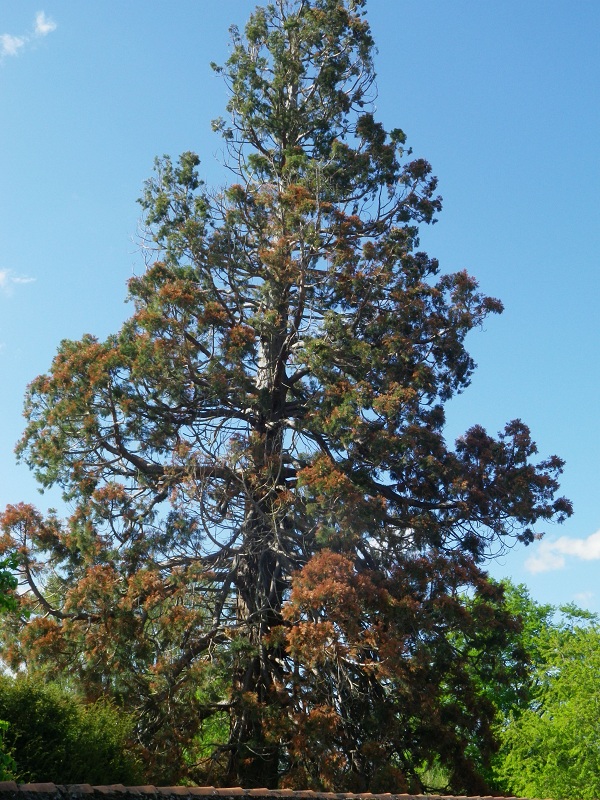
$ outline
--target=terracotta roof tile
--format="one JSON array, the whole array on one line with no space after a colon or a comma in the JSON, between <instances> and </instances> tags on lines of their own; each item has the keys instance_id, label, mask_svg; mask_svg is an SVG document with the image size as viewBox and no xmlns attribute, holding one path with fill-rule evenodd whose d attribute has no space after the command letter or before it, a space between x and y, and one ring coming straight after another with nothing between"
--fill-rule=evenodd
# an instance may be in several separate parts
<instances>
[{"instance_id":1,"label":"terracotta roof tile","mask_svg":"<svg viewBox=\"0 0 600 800\"><path fill-rule=\"evenodd\" d=\"M216 788L212 786L193 787L183 786L158 787L149 785L127 787L121 784L94 786L83 784L57 785L53 783L35 783L19 785L12 781L0 782L0 800L77 800L92 796L117 800L152 798L186 798L190 800L203 797L221 798L240 798L272 800L514 800L525 800L525 798L489 796L480 797L396 794L346 793L322 792L309 790L295 791L289 789L269 790L265 788L247 789L240 787Z\"/></svg>"}]
</instances>

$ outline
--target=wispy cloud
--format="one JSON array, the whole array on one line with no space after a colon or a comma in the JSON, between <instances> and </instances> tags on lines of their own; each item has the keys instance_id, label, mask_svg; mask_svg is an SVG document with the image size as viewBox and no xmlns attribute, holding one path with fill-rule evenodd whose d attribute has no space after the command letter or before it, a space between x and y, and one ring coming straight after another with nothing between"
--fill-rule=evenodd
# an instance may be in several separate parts
<instances>
[{"instance_id":1,"label":"wispy cloud","mask_svg":"<svg viewBox=\"0 0 600 800\"><path fill-rule=\"evenodd\" d=\"M525 561L525 566L531 573L538 573L561 569L565 566L567 557L572 557L585 561L600 560L600 530L584 538L571 538L564 536L552 541L543 540L537 547L535 553Z\"/></svg>"},{"instance_id":2,"label":"wispy cloud","mask_svg":"<svg viewBox=\"0 0 600 800\"><path fill-rule=\"evenodd\" d=\"M25 37L8 34L2 34L0 37L0 57L11 56L17 55L19 51L25 44L27 40Z\"/></svg>"},{"instance_id":3,"label":"wispy cloud","mask_svg":"<svg viewBox=\"0 0 600 800\"><path fill-rule=\"evenodd\" d=\"M591 591L582 591L584 592L579 592L574 595L574 600L579 604L583 606L589 605L595 597L595 593Z\"/></svg>"},{"instance_id":4,"label":"wispy cloud","mask_svg":"<svg viewBox=\"0 0 600 800\"><path fill-rule=\"evenodd\" d=\"M0 292L5 295L11 295L15 285L34 283L36 279L26 276L15 275L10 269L0 269Z\"/></svg>"},{"instance_id":5,"label":"wispy cloud","mask_svg":"<svg viewBox=\"0 0 600 800\"><path fill-rule=\"evenodd\" d=\"M41 11L36 14L35 23L34 34L39 37L45 36L55 30L57 26L55 22L46 16L45 12Z\"/></svg>"},{"instance_id":6,"label":"wispy cloud","mask_svg":"<svg viewBox=\"0 0 600 800\"><path fill-rule=\"evenodd\" d=\"M24 47L47 35L56 29L57 25L53 20L46 16L45 11L40 11L36 14L33 26L30 32L19 35L15 35L8 33L0 34L0 62L6 58L18 55Z\"/></svg>"}]
</instances>

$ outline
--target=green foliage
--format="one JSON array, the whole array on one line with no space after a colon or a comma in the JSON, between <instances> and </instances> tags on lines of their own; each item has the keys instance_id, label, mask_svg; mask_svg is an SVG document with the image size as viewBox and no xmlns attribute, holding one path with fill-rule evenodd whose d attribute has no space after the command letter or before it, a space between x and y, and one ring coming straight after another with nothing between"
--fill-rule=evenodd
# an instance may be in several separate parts
<instances>
[{"instance_id":1,"label":"green foliage","mask_svg":"<svg viewBox=\"0 0 600 800\"><path fill-rule=\"evenodd\" d=\"M521 586L512 591L512 602L520 608L524 621L523 635L532 658L531 677L527 702L515 706L502 727L501 746L495 768L498 785L504 791L528 797L550 797L556 800L591 800L600 796L600 641L600 629L594 615L572 606L557 608L537 604L530 599Z\"/></svg>"},{"instance_id":2,"label":"green foliage","mask_svg":"<svg viewBox=\"0 0 600 800\"><path fill-rule=\"evenodd\" d=\"M71 694L55 685L47 685L21 677L14 679L4 675L0 680L0 715L8 722L4 734L4 744L11 757L6 766L6 771L21 782L38 782L108 784L116 783L137 784L142 780L140 765L130 746L131 721L109 702L99 701L91 705L84 705Z\"/></svg>"},{"instance_id":3,"label":"green foliage","mask_svg":"<svg viewBox=\"0 0 600 800\"><path fill-rule=\"evenodd\" d=\"M18 564L18 559L16 553L11 553L10 555L0 560L0 612L16 611L18 607L18 602L14 595L18 582L14 572ZM9 725L6 721L0 719L0 780L11 780L15 777L16 767L14 759L7 748L6 735Z\"/></svg>"},{"instance_id":4,"label":"green foliage","mask_svg":"<svg viewBox=\"0 0 600 800\"><path fill-rule=\"evenodd\" d=\"M0 613L7 611L15 611L18 607L18 602L14 595L14 592L18 584L18 580L14 572L18 565L18 557L14 552L0 560Z\"/></svg>"},{"instance_id":5,"label":"green foliage","mask_svg":"<svg viewBox=\"0 0 600 800\"><path fill-rule=\"evenodd\" d=\"M5 781L14 780L17 772L17 765L6 743L6 736L9 726L8 722L2 720L0 723L0 780Z\"/></svg>"},{"instance_id":6,"label":"green foliage","mask_svg":"<svg viewBox=\"0 0 600 800\"><path fill-rule=\"evenodd\" d=\"M215 659L198 677L194 698L198 708L199 724L195 729L196 733L182 754L186 765L187 777L199 785L221 785L227 770L227 760L223 755L229 738L230 720L231 664L227 665L226 659Z\"/></svg>"}]
</instances>

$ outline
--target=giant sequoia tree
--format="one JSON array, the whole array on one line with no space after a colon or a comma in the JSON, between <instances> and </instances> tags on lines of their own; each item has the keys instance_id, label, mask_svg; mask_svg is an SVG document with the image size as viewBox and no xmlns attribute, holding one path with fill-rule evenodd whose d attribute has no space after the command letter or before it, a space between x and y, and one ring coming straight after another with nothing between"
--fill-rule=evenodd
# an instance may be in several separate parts
<instances>
[{"instance_id":1,"label":"giant sequoia tree","mask_svg":"<svg viewBox=\"0 0 600 800\"><path fill-rule=\"evenodd\" d=\"M439 275L437 262L418 250L418 224L430 222L441 206L428 162L410 158L401 129L387 133L369 108L374 94L373 43L361 0L279 0L254 12L242 35L234 28L231 57L219 71L230 90L227 120L217 120L235 182L222 192L208 190L197 176L198 158L192 153L159 162L141 200L156 260L128 285L135 312L119 333L102 342L91 336L62 343L49 373L32 381L26 401L27 428L18 449L44 486L61 485L74 510L70 519L45 518L30 506L12 506L3 513L4 550L17 549L26 590L19 599L31 614L5 631L4 659L34 671L61 668L90 699L106 692L137 713L139 738L156 773L198 759L187 772L205 779L260 785L394 789L419 785L419 769L437 759L449 768L453 787L477 789L477 770L491 750L493 706L477 688L486 672L497 674L494 657L515 624L479 566L493 544L533 540L535 522L570 514L568 501L554 499L561 460L531 461L537 451L524 424L512 421L496 439L475 425L450 448L443 439L444 403L467 386L474 364L462 344L467 333L501 304L481 294L468 274Z\"/></svg>"}]
</instances>

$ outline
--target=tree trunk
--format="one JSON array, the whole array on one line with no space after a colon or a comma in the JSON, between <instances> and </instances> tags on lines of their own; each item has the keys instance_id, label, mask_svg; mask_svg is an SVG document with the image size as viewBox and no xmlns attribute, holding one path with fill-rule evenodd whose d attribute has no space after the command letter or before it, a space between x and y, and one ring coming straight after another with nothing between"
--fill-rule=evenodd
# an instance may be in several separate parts
<instances>
[{"instance_id":1,"label":"tree trunk","mask_svg":"<svg viewBox=\"0 0 600 800\"><path fill-rule=\"evenodd\" d=\"M277 560L274 553L264 547L240 560L236 581L238 589L237 615L238 625L243 632L244 647L238 652L233 688L235 701L230 741L231 750L227 777L229 782L248 788L277 788L279 775L279 748L268 740L261 721L264 717L263 708L278 702L275 682L276 676L276 649L264 641L274 626L281 624L282 587L277 578Z\"/></svg>"},{"instance_id":2,"label":"tree trunk","mask_svg":"<svg viewBox=\"0 0 600 800\"><path fill-rule=\"evenodd\" d=\"M232 722L230 744L232 748L227 779L246 788L277 788L279 777L279 747L269 741L261 721L265 718L263 709L279 703L276 682L280 669L277 664L277 648L267 642L273 628L283 623L281 613L286 583L282 578L281 552L277 540L278 512L275 504L283 447L280 423L285 396L278 368L285 337L280 331L260 345L256 381L260 420L254 432L258 439L253 449L253 465L256 490L249 496L242 551L238 558L235 581L237 592L237 624L243 635L245 646L239 653L233 688L236 704L236 715Z\"/></svg>"}]
</instances>

